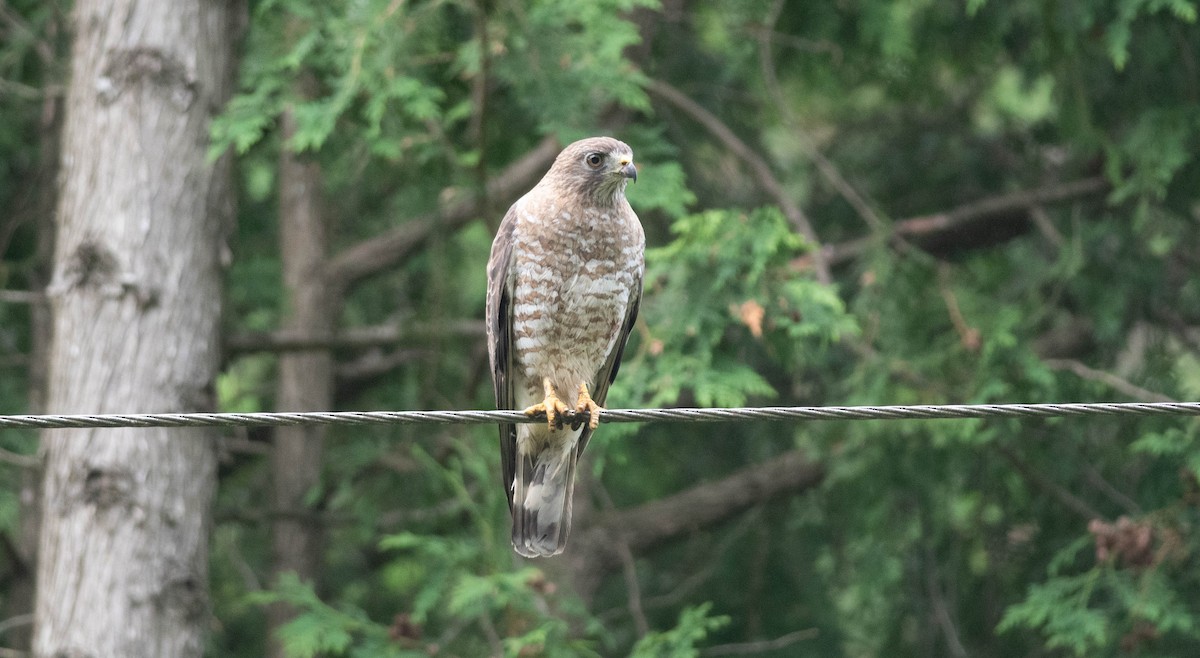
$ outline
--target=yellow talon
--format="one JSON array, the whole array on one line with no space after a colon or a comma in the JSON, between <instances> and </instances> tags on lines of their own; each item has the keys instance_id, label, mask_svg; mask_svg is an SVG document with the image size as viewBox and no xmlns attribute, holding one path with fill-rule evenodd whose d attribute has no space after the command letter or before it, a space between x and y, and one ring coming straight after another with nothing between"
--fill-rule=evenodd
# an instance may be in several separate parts
<instances>
[{"instance_id":1,"label":"yellow talon","mask_svg":"<svg viewBox=\"0 0 1200 658\"><path fill-rule=\"evenodd\" d=\"M545 414L550 432L563 427L563 417L568 417L573 414L573 410L562 402L555 393L549 378L544 378L544 385L545 398L542 402L526 408L523 413L528 416L536 416L540 414Z\"/></svg>"},{"instance_id":2,"label":"yellow talon","mask_svg":"<svg viewBox=\"0 0 1200 658\"><path fill-rule=\"evenodd\" d=\"M590 395L586 383L581 383L579 386L578 398L575 413L582 415L586 414L588 418L588 425L589 429L594 430L598 427L600 414L604 409L595 402Z\"/></svg>"}]
</instances>

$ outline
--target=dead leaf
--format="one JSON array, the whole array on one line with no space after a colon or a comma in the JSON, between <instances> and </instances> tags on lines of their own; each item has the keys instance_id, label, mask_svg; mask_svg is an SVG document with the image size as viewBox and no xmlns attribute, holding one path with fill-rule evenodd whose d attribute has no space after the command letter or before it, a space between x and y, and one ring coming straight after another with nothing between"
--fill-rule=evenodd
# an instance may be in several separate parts
<instances>
[{"instance_id":1,"label":"dead leaf","mask_svg":"<svg viewBox=\"0 0 1200 658\"><path fill-rule=\"evenodd\" d=\"M752 335L756 338L761 338L763 333L763 322L765 315L765 310L761 304L754 300L747 300L734 310L734 315L744 324L748 327Z\"/></svg>"}]
</instances>

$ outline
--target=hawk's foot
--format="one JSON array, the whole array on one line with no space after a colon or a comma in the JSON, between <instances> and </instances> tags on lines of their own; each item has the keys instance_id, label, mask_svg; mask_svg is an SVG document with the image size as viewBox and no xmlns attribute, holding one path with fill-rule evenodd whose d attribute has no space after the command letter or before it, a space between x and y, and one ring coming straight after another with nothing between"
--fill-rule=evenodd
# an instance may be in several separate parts
<instances>
[{"instance_id":1,"label":"hawk's foot","mask_svg":"<svg viewBox=\"0 0 1200 658\"><path fill-rule=\"evenodd\" d=\"M548 378L544 382L545 397L543 402L531 406L522 411L526 415L532 417L541 414L545 414L550 431L563 428L563 418L572 416L574 411L558 398Z\"/></svg>"},{"instance_id":2,"label":"hawk's foot","mask_svg":"<svg viewBox=\"0 0 1200 658\"><path fill-rule=\"evenodd\" d=\"M579 415L587 417L589 429L594 430L598 427L600 414L604 409L595 402L591 397L585 383L580 383L577 404L574 412ZM582 422L582 418L576 418L573 423L573 427L578 427Z\"/></svg>"}]
</instances>

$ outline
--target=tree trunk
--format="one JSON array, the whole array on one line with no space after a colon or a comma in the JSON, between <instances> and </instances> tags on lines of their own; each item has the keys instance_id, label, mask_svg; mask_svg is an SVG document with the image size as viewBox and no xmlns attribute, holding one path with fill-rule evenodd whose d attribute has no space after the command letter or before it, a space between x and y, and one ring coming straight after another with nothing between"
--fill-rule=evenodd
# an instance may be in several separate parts
<instances>
[{"instance_id":1,"label":"tree trunk","mask_svg":"<svg viewBox=\"0 0 1200 658\"><path fill-rule=\"evenodd\" d=\"M37 190L32 210L36 228L35 266L30 278L30 291L44 292L50 278L54 243L54 214L56 203L62 104L60 96L53 95L43 100L37 172L29 183ZM18 562L5 603L5 617L9 619L31 618L34 605L37 550L40 535L42 472L40 467L22 469L19 490L19 520L13 546ZM51 336L53 327L49 306L43 297L30 303L30 360L28 370L28 413L44 413L46 409L47 381ZM31 646L32 624L22 624L8 631L4 636L10 649L26 650Z\"/></svg>"},{"instance_id":2,"label":"tree trunk","mask_svg":"<svg viewBox=\"0 0 1200 658\"><path fill-rule=\"evenodd\" d=\"M78 0L73 15L75 34L62 145L62 180L53 278L49 289L54 315L47 408L56 413L179 412L213 408L212 382L219 365L220 270L218 257L231 199L227 159L214 164L206 159L209 119L228 97L231 69L233 3L204 0ZM35 613L34 656L201 656L209 620L207 550L215 476L213 429L103 429L44 431L45 484Z\"/></svg>"},{"instance_id":3,"label":"tree trunk","mask_svg":"<svg viewBox=\"0 0 1200 658\"><path fill-rule=\"evenodd\" d=\"M281 150L279 184L280 206L279 236L287 307L284 329L305 336L329 337L333 333L336 311L334 300L329 292L325 268L327 241L320 205L322 174L318 165L285 147L294 132L296 123L290 110L282 118L282 136L286 144ZM315 426L276 428L271 463L274 508L279 512L272 524L273 574L293 572L305 580L314 579L320 559L321 530L304 498L320 481L325 427ZM330 410L333 400L333 362L329 349L317 349L287 353L280 355L275 407L279 411ZM269 608L270 656L284 656L274 632L293 615L286 605L278 604Z\"/></svg>"}]
</instances>

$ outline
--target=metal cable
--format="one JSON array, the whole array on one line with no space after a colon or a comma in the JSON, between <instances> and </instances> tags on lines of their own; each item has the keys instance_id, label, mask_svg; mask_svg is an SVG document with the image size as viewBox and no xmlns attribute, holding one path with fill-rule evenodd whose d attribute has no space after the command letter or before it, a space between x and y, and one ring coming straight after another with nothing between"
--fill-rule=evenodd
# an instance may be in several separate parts
<instances>
[{"instance_id":1,"label":"metal cable","mask_svg":"<svg viewBox=\"0 0 1200 658\"><path fill-rule=\"evenodd\" d=\"M616 409L601 412L601 423L640 422L710 422L806 420L868 420L1073 417L1130 415L1135 416L1200 416L1200 402L1159 402L1155 403L1090 403L856 406L723 408ZM530 417L513 410L469 410L463 411L298 412L290 413L220 413L21 415L0 416L0 428L56 429L61 428L185 427L221 427L333 425L471 424L545 422L544 416Z\"/></svg>"}]
</instances>

